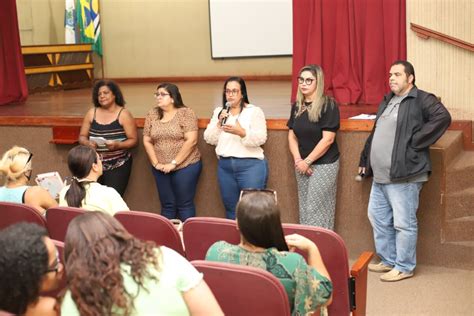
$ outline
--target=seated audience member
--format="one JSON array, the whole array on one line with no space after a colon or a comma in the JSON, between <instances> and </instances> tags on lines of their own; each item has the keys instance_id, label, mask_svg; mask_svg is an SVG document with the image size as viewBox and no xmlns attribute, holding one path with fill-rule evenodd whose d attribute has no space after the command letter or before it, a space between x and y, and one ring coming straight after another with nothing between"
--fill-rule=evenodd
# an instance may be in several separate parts
<instances>
[{"instance_id":1,"label":"seated audience member","mask_svg":"<svg viewBox=\"0 0 474 316\"><path fill-rule=\"evenodd\" d=\"M41 297L40 292L51 291L57 288L64 269L59 260L57 249L47 234L45 229L35 224L22 222L8 227L0 232L0 310L24 316L37 315L43 316L58 315L58 308L56 308L56 299L49 297Z\"/></svg>"},{"instance_id":2,"label":"seated audience member","mask_svg":"<svg viewBox=\"0 0 474 316\"><path fill-rule=\"evenodd\" d=\"M130 235L116 219L102 212L88 212L73 219L68 228L65 240L65 259L69 289L66 293L61 308L61 315L186 315L223 315L219 305L204 280L202 275L184 258L173 250L163 246L157 247L154 243L140 240Z\"/></svg>"},{"instance_id":3,"label":"seated audience member","mask_svg":"<svg viewBox=\"0 0 474 316\"><path fill-rule=\"evenodd\" d=\"M100 157L93 148L83 145L79 145L70 150L68 157L68 166L72 176L71 184L65 187L60 193L60 197L59 206L65 206L83 208L87 210L104 212L112 215L119 211L130 210L125 202L115 189L102 185L97 182L98 178L102 175L103 169Z\"/></svg>"},{"instance_id":4,"label":"seated audience member","mask_svg":"<svg viewBox=\"0 0 474 316\"><path fill-rule=\"evenodd\" d=\"M45 189L39 186L27 186L32 174L32 160L33 154L26 149L18 146L14 146L4 154L0 163L0 174L3 179L3 185L5 186L0 187L0 201L4 202L23 203L33 207L39 211L43 216L46 212L46 209L57 206L57 203Z\"/></svg>"},{"instance_id":5,"label":"seated audience member","mask_svg":"<svg viewBox=\"0 0 474 316\"><path fill-rule=\"evenodd\" d=\"M276 276L285 287L293 314L304 315L330 303L332 295L332 283L317 247L313 242L306 238L296 234L284 236L280 218L280 212L276 204L276 193L270 190L260 191L243 190L241 199L236 208L237 223L241 238L240 245L233 245L223 241L219 241L211 246L206 256L206 260L225 262L256 267L266 270ZM308 264L300 254L287 251L297 249L307 252L308 256Z\"/></svg>"}]
</instances>

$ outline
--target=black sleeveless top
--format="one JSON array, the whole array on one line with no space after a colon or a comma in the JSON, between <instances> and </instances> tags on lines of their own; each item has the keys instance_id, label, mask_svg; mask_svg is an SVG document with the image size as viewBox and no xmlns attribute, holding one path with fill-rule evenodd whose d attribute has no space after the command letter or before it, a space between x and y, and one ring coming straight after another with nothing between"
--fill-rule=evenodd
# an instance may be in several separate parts
<instances>
[{"instance_id":1,"label":"black sleeveless top","mask_svg":"<svg viewBox=\"0 0 474 316\"><path fill-rule=\"evenodd\" d=\"M127 140L127 136L123 127L119 122L119 117L124 108L122 108L119 112L116 119L112 122L108 124L101 124L96 121L96 108L94 111L94 116L90 128L89 133L89 137L102 137L109 140L120 142ZM131 155L129 151L125 149L118 149L120 150L111 151L105 146L98 146L96 150L102 158L103 168L104 171L111 170L117 168L121 166L130 159Z\"/></svg>"}]
</instances>

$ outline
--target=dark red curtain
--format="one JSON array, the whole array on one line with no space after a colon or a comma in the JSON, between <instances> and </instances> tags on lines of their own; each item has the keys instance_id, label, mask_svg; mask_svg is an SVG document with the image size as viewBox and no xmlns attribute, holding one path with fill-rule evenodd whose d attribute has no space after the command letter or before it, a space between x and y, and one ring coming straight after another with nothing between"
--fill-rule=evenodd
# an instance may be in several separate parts
<instances>
[{"instance_id":1,"label":"dark red curtain","mask_svg":"<svg viewBox=\"0 0 474 316\"><path fill-rule=\"evenodd\" d=\"M0 105L15 102L20 102L26 100L28 93L28 89L24 69L23 58L21 52L21 48L17 15L16 4L16 0L0 0Z\"/></svg>"},{"instance_id":2,"label":"dark red curtain","mask_svg":"<svg viewBox=\"0 0 474 316\"><path fill-rule=\"evenodd\" d=\"M378 104L388 89L388 74L391 63L399 59L406 59L406 0L293 0L293 79L292 100L295 99L297 85L296 80L299 69L305 65L312 63L321 65L325 75L325 87L326 93L333 95L340 104Z\"/></svg>"}]
</instances>

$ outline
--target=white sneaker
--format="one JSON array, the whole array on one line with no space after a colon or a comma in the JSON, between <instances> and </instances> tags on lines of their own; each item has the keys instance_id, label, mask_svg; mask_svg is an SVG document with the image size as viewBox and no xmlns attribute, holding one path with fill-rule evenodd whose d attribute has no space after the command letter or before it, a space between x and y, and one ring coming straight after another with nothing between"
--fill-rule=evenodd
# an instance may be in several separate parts
<instances>
[{"instance_id":1,"label":"white sneaker","mask_svg":"<svg viewBox=\"0 0 474 316\"><path fill-rule=\"evenodd\" d=\"M369 264L368 267L369 271L376 272L380 272L378 273L392 271L393 267L389 266L386 265L381 262L380 262L376 264Z\"/></svg>"}]
</instances>

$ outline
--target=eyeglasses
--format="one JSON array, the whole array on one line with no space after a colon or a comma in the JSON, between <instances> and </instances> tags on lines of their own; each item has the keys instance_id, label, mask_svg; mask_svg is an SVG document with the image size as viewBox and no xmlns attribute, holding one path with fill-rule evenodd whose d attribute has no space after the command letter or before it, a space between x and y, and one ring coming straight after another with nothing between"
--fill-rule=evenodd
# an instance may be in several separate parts
<instances>
[{"instance_id":1,"label":"eyeglasses","mask_svg":"<svg viewBox=\"0 0 474 316\"><path fill-rule=\"evenodd\" d=\"M58 250L56 248L56 257L55 261L51 267L47 267L49 268L46 270L46 273L54 272L58 272L60 265L60 258Z\"/></svg>"},{"instance_id":2,"label":"eyeglasses","mask_svg":"<svg viewBox=\"0 0 474 316\"><path fill-rule=\"evenodd\" d=\"M171 95L169 93L165 93L161 92L159 93L157 92L153 94L155 98L158 98L159 96L164 97Z\"/></svg>"},{"instance_id":3,"label":"eyeglasses","mask_svg":"<svg viewBox=\"0 0 474 316\"><path fill-rule=\"evenodd\" d=\"M313 78L308 78L298 77L297 79L299 84L301 84L305 83L306 85L310 85L317 79Z\"/></svg>"},{"instance_id":4,"label":"eyeglasses","mask_svg":"<svg viewBox=\"0 0 474 316\"><path fill-rule=\"evenodd\" d=\"M224 94L229 95L236 95L241 91L236 89L231 90L227 89L223 91L226 93Z\"/></svg>"},{"instance_id":5,"label":"eyeglasses","mask_svg":"<svg viewBox=\"0 0 474 316\"><path fill-rule=\"evenodd\" d=\"M31 151L30 154L25 166L29 164L28 163L32 160L33 154Z\"/></svg>"},{"instance_id":6,"label":"eyeglasses","mask_svg":"<svg viewBox=\"0 0 474 316\"><path fill-rule=\"evenodd\" d=\"M240 193L239 201L241 200L244 195L251 193L256 193L258 192L266 194L272 194L270 195L274 196L275 202L276 205L277 203L277 193L275 190L267 189L256 189L251 188L247 189L242 189Z\"/></svg>"}]
</instances>

